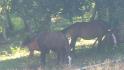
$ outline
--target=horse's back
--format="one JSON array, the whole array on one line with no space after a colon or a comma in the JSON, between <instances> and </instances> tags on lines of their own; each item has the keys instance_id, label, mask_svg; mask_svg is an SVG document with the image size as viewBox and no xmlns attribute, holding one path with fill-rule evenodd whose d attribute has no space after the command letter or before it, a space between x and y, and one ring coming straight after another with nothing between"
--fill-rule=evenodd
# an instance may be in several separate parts
<instances>
[{"instance_id":1,"label":"horse's back","mask_svg":"<svg viewBox=\"0 0 124 70\"><path fill-rule=\"evenodd\" d=\"M62 32L41 32L38 37L38 40L40 44L46 46L46 47L51 49L56 48L62 48L66 46L67 44L68 46L68 41L65 36Z\"/></svg>"},{"instance_id":2,"label":"horse's back","mask_svg":"<svg viewBox=\"0 0 124 70\"><path fill-rule=\"evenodd\" d=\"M103 21L93 20L95 21L87 22L77 22L66 28L65 28L62 32L66 33L68 35L78 37L90 38L94 38L101 35L105 34L105 31L106 33L108 28L105 22Z\"/></svg>"},{"instance_id":3,"label":"horse's back","mask_svg":"<svg viewBox=\"0 0 124 70\"><path fill-rule=\"evenodd\" d=\"M88 31L86 30L93 31L91 30L95 31L102 30L107 30L108 28L106 24L107 23L103 21L93 20L95 21L87 22L78 22L72 25L72 29L74 30L74 29L78 31L79 30Z\"/></svg>"}]
</instances>

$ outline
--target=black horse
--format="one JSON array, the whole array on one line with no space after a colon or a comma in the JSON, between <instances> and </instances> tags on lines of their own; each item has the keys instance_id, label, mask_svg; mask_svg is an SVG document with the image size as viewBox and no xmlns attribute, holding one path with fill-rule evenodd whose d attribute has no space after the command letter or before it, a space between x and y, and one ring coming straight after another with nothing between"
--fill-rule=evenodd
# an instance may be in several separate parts
<instances>
[{"instance_id":1,"label":"black horse","mask_svg":"<svg viewBox=\"0 0 124 70\"><path fill-rule=\"evenodd\" d=\"M76 41L78 37L83 37L81 38L89 40L92 39L97 38L96 42L97 40L98 42L98 46L100 46L100 44L102 41L103 36L108 32L109 27L106 22L102 21L94 20L95 21L87 22L77 22L71 25L63 30L62 31L63 33L70 37L71 37L71 41L70 46L72 47L73 51L75 51L75 47ZM96 43L95 41L94 45Z\"/></svg>"},{"instance_id":2,"label":"black horse","mask_svg":"<svg viewBox=\"0 0 124 70\"><path fill-rule=\"evenodd\" d=\"M41 52L41 66L44 67L45 65L46 57L46 53L47 53L51 50L55 52L57 54L58 64L66 64L68 62L68 58L70 51L70 47L68 41L68 40L65 35L61 32L42 32L38 34L37 39L37 43Z\"/></svg>"}]
</instances>

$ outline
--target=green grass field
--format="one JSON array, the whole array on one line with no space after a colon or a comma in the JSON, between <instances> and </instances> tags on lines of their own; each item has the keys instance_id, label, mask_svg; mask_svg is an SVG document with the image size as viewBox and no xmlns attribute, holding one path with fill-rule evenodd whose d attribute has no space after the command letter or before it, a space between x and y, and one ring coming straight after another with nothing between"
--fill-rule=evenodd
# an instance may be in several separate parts
<instances>
[{"instance_id":1,"label":"green grass field","mask_svg":"<svg viewBox=\"0 0 124 70\"><path fill-rule=\"evenodd\" d=\"M12 45L5 45L1 47L0 52L0 70L27 70L31 68L37 68L40 64L39 59L39 55L40 57L39 53L36 52L34 57L31 59L30 60L28 56L29 52L28 49L24 48L20 48L20 46ZM86 41L82 43L82 41L85 41L83 40L79 41L81 42L77 42L76 53L76 57L72 56L73 58L73 62L72 60L73 64L71 65L79 67L90 65L92 65L98 63L104 62L107 59L112 59L110 60L117 59L123 57L124 57L123 52L124 54L124 47L123 45L118 47L114 50L113 51L109 50L108 52L103 52L99 51L95 48L92 48L91 46L93 42L94 41ZM51 53L47 55L46 66L47 66L47 70L57 70L53 67L56 65L56 57L54 53Z\"/></svg>"}]
</instances>

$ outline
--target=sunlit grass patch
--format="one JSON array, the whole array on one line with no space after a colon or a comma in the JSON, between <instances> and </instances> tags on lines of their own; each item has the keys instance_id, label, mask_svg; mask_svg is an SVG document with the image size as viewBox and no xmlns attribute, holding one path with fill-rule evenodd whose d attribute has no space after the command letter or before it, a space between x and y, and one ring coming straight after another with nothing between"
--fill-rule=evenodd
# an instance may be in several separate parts
<instances>
[{"instance_id":1,"label":"sunlit grass patch","mask_svg":"<svg viewBox=\"0 0 124 70\"><path fill-rule=\"evenodd\" d=\"M80 38L79 37L76 43L76 46L79 46L76 48L81 48L79 47L84 46L86 48L90 48L91 47L92 49L92 46L94 43L96 39L89 40L85 40Z\"/></svg>"},{"instance_id":2,"label":"sunlit grass patch","mask_svg":"<svg viewBox=\"0 0 124 70\"><path fill-rule=\"evenodd\" d=\"M27 48L22 48L19 46L17 46L13 44L12 44L8 47L7 47L8 49L1 50L0 48L0 70L29 70L30 66L36 67L40 65L40 59L39 52L35 51L35 55L34 55L33 59L29 59L28 54L29 56L29 52ZM94 43L94 40L87 41L85 40L81 40L80 42L76 42L78 43L77 48L79 49L76 49L76 59L74 56L73 61L73 65L74 65L73 67L68 69L67 67L65 70L75 70L77 68L81 67L89 65L93 65L99 63L104 62L104 60L109 57L105 57L107 56L111 56L107 54L109 53L105 54L107 55L101 54L95 49L97 48L87 48L88 46L91 47L92 47L92 43ZM56 60L56 56L54 52L51 52L51 53L47 55L46 60L46 62L47 70L58 70L56 69L55 68ZM114 70L119 70L120 64L121 63L116 63L118 64L113 64L111 65L107 64L104 66L99 66L88 69L86 70L107 70L107 67L112 67L112 69L110 69L111 70L113 69ZM115 51L113 52L117 52L114 56L114 57L119 57L123 55L123 52L119 52L121 51L119 50L123 51L124 48L123 45ZM87 47L82 48L78 47L81 46L85 46ZM108 61L111 62L111 61L112 60ZM72 68L75 67L76 67L76 68ZM119 58L115 58L117 59ZM115 69L113 68L117 68Z\"/></svg>"},{"instance_id":3,"label":"sunlit grass patch","mask_svg":"<svg viewBox=\"0 0 124 70\"><path fill-rule=\"evenodd\" d=\"M33 59L34 60L30 60L28 56L29 54L29 52L27 48L22 48L21 46L13 44L9 44L11 45L5 45L5 46L1 48L0 53L0 70L25 70L26 67L27 69L31 66L34 65L32 66L36 65L40 64L38 63L39 61L39 59L36 54Z\"/></svg>"},{"instance_id":4,"label":"sunlit grass patch","mask_svg":"<svg viewBox=\"0 0 124 70\"><path fill-rule=\"evenodd\" d=\"M28 50L23 48L17 47L9 47L8 50L1 51L0 54L0 58L1 56L0 61L7 60L14 59L26 56L29 54Z\"/></svg>"},{"instance_id":5,"label":"sunlit grass patch","mask_svg":"<svg viewBox=\"0 0 124 70\"><path fill-rule=\"evenodd\" d=\"M0 63L0 70L24 70L30 68L30 66L34 66L40 64L38 62L39 60L36 55L35 58L34 57L31 61L28 57L24 57L13 59L2 61Z\"/></svg>"},{"instance_id":6,"label":"sunlit grass patch","mask_svg":"<svg viewBox=\"0 0 124 70\"><path fill-rule=\"evenodd\" d=\"M0 61L7 60L14 59L26 56L30 55L29 54L29 52L27 48L21 48L21 46L17 46L14 44L13 44L9 45L9 47L7 49L0 51L0 58L1 56ZM88 47L93 44L95 40L87 40L79 39L77 43L76 42L76 46L79 46L76 48L80 49L82 47L78 47L81 46L86 45L84 46ZM39 53L38 54L40 53L36 51L35 51L35 54Z\"/></svg>"}]
</instances>

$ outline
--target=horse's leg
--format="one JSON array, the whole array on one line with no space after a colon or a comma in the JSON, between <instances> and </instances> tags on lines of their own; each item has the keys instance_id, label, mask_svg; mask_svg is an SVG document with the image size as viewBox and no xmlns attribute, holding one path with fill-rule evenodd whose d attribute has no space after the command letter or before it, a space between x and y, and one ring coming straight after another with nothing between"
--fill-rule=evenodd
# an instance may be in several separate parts
<instances>
[{"instance_id":1,"label":"horse's leg","mask_svg":"<svg viewBox=\"0 0 124 70\"><path fill-rule=\"evenodd\" d=\"M98 38L98 45L97 49L99 53L103 53L104 51L104 45L102 44L102 40L104 37L104 35L100 36Z\"/></svg>"},{"instance_id":2,"label":"horse's leg","mask_svg":"<svg viewBox=\"0 0 124 70\"><path fill-rule=\"evenodd\" d=\"M92 46L94 47L96 44L98 40L98 37L93 44Z\"/></svg>"},{"instance_id":3,"label":"horse's leg","mask_svg":"<svg viewBox=\"0 0 124 70\"><path fill-rule=\"evenodd\" d=\"M61 57L61 51L59 50L56 51L57 55L57 61L56 66L57 70L63 69L61 68L62 66L61 67L62 64L62 58L63 58L65 57Z\"/></svg>"},{"instance_id":4,"label":"horse's leg","mask_svg":"<svg viewBox=\"0 0 124 70\"><path fill-rule=\"evenodd\" d=\"M102 44L102 39L104 35L100 36L98 38L98 46L99 48L102 47L101 42Z\"/></svg>"},{"instance_id":5,"label":"horse's leg","mask_svg":"<svg viewBox=\"0 0 124 70\"><path fill-rule=\"evenodd\" d=\"M56 52L57 54L57 70L63 70L63 69L67 63L68 59L67 61L66 52L67 51L63 48L61 49Z\"/></svg>"},{"instance_id":6,"label":"horse's leg","mask_svg":"<svg viewBox=\"0 0 124 70\"><path fill-rule=\"evenodd\" d=\"M45 65L46 57L46 53L47 52L43 51L41 53L40 59L41 59L40 63L41 61L41 69L45 69Z\"/></svg>"},{"instance_id":7,"label":"horse's leg","mask_svg":"<svg viewBox=\"0 0 124 70\"><path fill-rule=\"evenodd\" d=\"M29 57L33 57L34 53L34 49L30 48L29 47L30 54L29 52Z\"/></svg>"},{"instance_id":8,"label":"horse's leg","mask_svg":"<svg viewBox=\"0 0 124 70\"><path fill-rule=\"evenodd\" d=\"M70 45L72 49L71 49L74 54L75 52L75 48L77 37L73 37L72 36Z\"/></svg>"},{"instance_id":9,"label":"horse's leg","mask_svg":"<svg viewBox=\"0 0 124 70\"><path fill-rule=\"evenodd\" d=\"M117 39L114 33L112 33L112 37L114 41L114 46L117 46Z\"/></svg>"},{"instance_id":10,"label":"horse's leg","mask_svg":"<svg viewBox=\"0 0 124 70\"><path fill-rule=\"evenodd\" d=\"M66 48L65 55L65 60L63 61L67 61L66 62L70 67L72 62L70 61L72 61L71 54L71 47L69 45L64 48ZM67 58L67 59L66 60L66 58Z\"/></svg>"}]
</instances>

